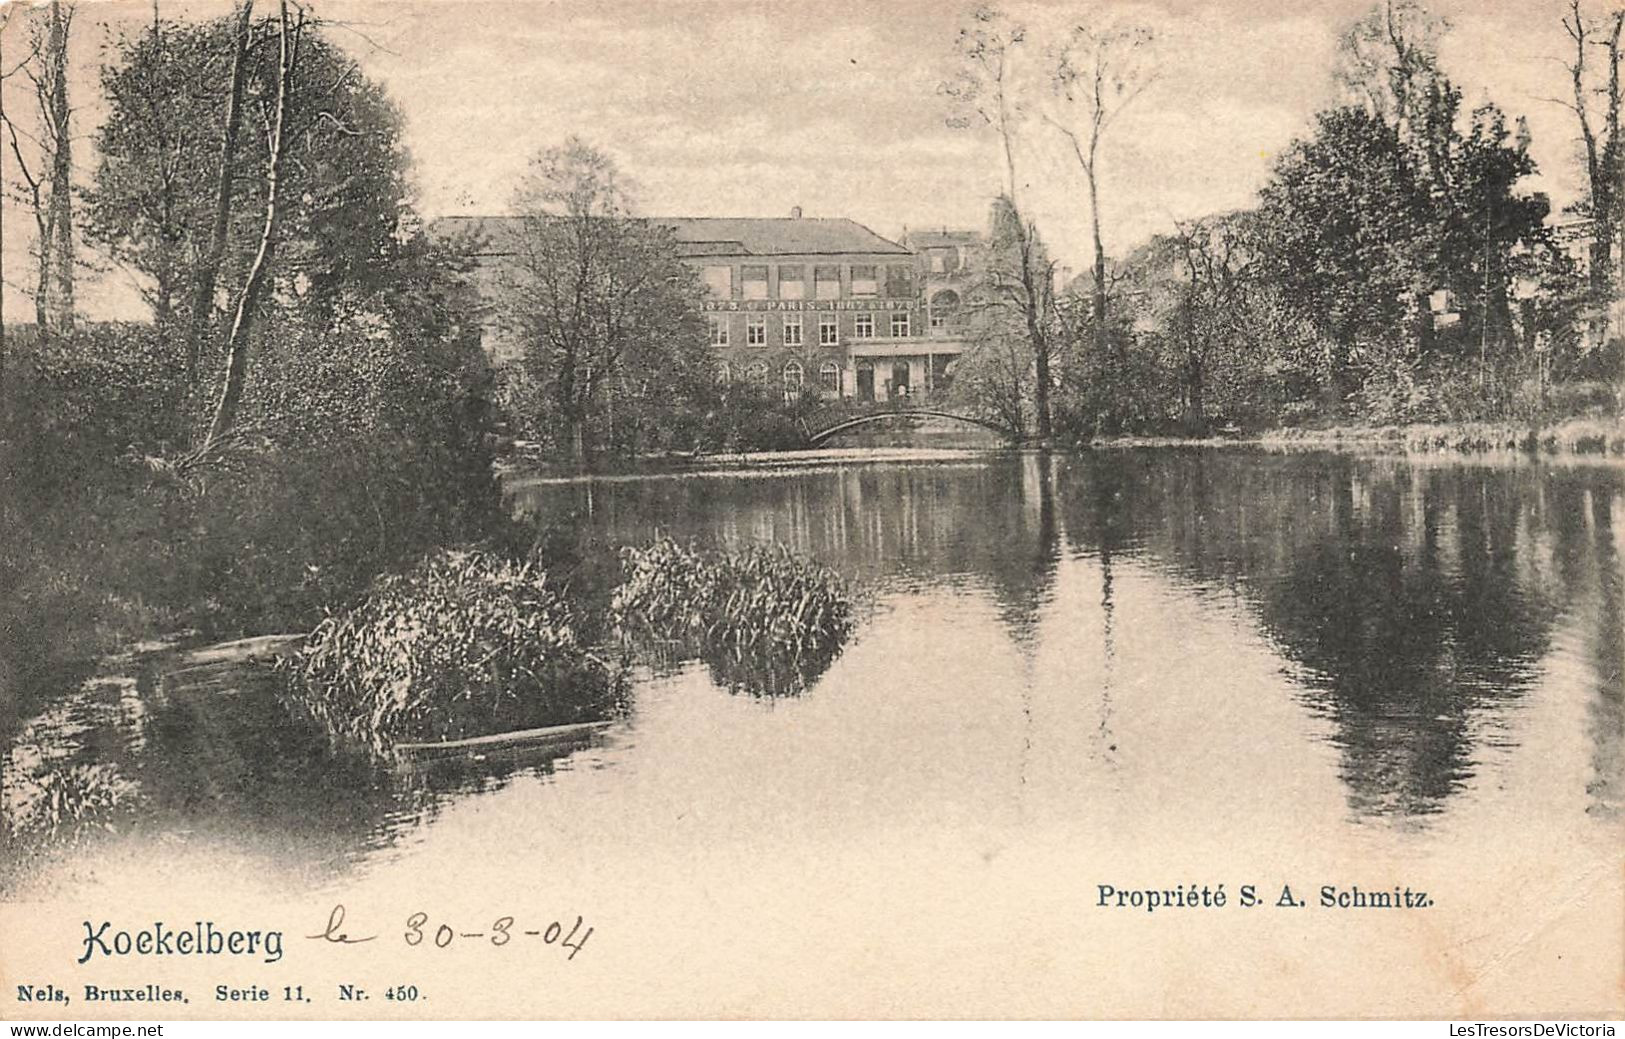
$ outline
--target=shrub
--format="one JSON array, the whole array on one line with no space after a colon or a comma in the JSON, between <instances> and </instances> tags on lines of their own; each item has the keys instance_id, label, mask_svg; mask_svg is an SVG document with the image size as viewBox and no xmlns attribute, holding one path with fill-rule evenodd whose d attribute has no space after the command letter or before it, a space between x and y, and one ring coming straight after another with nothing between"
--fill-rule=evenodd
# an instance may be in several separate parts
<instances>
[{"instance_id":1,"label":"shrub","mask_svg":"<svg viewBox=\"0 0 1625 1039\"><path fill-rule=\"evenodd\" d=\"M147 324L91 324L41 338L31 330L6 329L7 338L19 340L15 356L7 361L4 406L0 406L0 439L8 448L0 455L1 477L17 492L49 497L72 492L80 483L97 477L131 454L161 454L187 438L193 402L186 385L183 353L178 341L165 330Z\"/></svg>"},{"instance_id":2,"label":"shrub","mask_svg":"<svg viewBox=\"0 0 1625 1039\"><path fill-rule=\"evenodd\" d=\"M292 699L336 737L382 753L397 741L442 741L527 728L601 720L625 706L626 681L622 669L601 660L580 643L570 608L550 586L546 572L483 552L441 551L406 574L381 579L361 606L321 622L303 651L286 663Z\"/></svg>"},{"instance_id":3,"label":"shrub","mask_svg":"<svg viewBox=\"0 0 1625 1039\"><path fill-rule=\"evenodd\" d=\"M11 759L7 765L16 770L15 781L6 783L5 828L10 839L35 841L45 844L73 844L95 829L113 830L118 812L129 807L138 789L136 784L122 776L115 765L108 763L76 763L52 762L26 771ZM37 755L38 747L25 748Z\"/></svg>"},{"instance_id":4,"label":"shrub","mask_svg":"<svg viewBox=\"0 0 1625 1039\"><path fill-rule=\"evenodd\" d=\"M796 557L782 547L752 547L736 552L705 552L664 538L642 548L623 549L624 583L615 591L611 609L617 627L630 639L663 642L704 658L726 687L770 694L800 688L828 667L855 628L855 601L845 582L833 570Z\"/></svg>"}]
</instances>

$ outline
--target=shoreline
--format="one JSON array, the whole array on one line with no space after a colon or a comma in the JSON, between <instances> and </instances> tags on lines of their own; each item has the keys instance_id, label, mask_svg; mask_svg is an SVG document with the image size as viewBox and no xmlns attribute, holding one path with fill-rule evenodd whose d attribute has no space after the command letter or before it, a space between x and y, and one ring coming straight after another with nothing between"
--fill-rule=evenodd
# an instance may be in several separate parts
<instances>
[{"instance_id":1,"label":"shoreline","mask_svg":"<svg viewBox=\"0 0 1625 1039\"><path fill-rule=\"evenodd\" d=\"M1006 451L1052 450L1061 453L1076 451L1157 448L1261 448L1271 450L1353 450L1403 454L1465 456L1512 453L1530 457L1590 460L1625 460L1625 419L1582 417L1546 425L1510 422L1429 423L1278 428L1246 434L1195 436L1121 436L1096 439L1073 446L1032 444L991 447L832 447L697 454L670 454L617 461L600 468L579 469L518 450L500 454L495 466L503 483L550 483L583 480L632 480L683 475L739 475L815 464L946 462Z\"/></svg>"}]
</instances>

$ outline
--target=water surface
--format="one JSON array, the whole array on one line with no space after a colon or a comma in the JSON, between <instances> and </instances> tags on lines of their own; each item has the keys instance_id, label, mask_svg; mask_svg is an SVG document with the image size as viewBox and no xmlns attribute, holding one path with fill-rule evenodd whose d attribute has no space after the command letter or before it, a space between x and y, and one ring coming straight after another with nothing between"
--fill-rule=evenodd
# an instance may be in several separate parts
<instances>
[{"instance_id":1,"label":"water surface","mask_svg":"<svg viewBox=\"0 0 1625 1039\"><path fill-rule=\"evenodd\" d=\"M11 749L8 798L41 759L111 761L137 809L119 833L95 837L97 856L59 855L26 874L31 889L56 894L117 888L120 876L230 877L274 893L513 884L518 876L687 931L708 906L760 929L722 961L796 976L795 957L848 946L853 981L900 1005L951 1013L958 987L891 993L884 978L895 957L1048 948L1046 963L1084 971L1096 955L1064 944L1093 918L1098 883L1162 885L1196 882L1319 883L1440 884L1454 920L1520 912L1541 928L1539 906L1616 865L1625 788L1625 472L1618 467L1160 448L1073 456L1000 453L597 480L514 482L514 506L550 538L591 549L667 535L709 543L778 542L835 567L870 591L870 608L853 644L795 697L720 686L699 662L641 672L631 715L589 746L545 760L507 759L397 775L337 765L263 696L242 695L230 704L166 692L147 677L92 683L36 720ZM819 1006L820 980L807 977L741 1007ZM685 972L651 952L647 967L671 976L671 992L646 994L652 1011L681 1012ZM967 994L1000 977L992 961L974 968ZM1579 872L1550 874L1554 847Z\"/></svg>"}]
</instances>

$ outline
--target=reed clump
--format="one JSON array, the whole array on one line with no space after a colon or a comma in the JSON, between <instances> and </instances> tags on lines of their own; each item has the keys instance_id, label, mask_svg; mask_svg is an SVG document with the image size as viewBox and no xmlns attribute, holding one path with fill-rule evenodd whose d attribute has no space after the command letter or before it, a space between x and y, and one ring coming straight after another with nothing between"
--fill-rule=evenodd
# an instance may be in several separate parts
<instances>
[{"instance_id":1,"label":"reed clump","mask_svg":"<svg viewBox=\"0 0 1625 1039\"><path fill-rule=\"evenodd\" d=\"M832 569L798 557L782 546L753 546L734 551L704 550L668 538L621 551L625 580L614 592L610 613L617 629L634 644L658 643L702 658L727 687L772 695L800 688L830 665L856 627L856 599L845 581Z\"/></svg>"},{"instance_id":2,"label":"reed clump","mask_svg":"<svg viewBox=\"0 0 1625 1039\"><path fill-rule=\"evenodd\" d=\"M338 738L382 754L395 742L450 740L528 728L602 720L624 708L628 691L624 667L603 660L582 643L570 605L551 587L544 569L484 552L441 550L407 573L382 578L357 608L324 619L299 653L282 662L293 703Z\"/></svg>"}]
</instances>

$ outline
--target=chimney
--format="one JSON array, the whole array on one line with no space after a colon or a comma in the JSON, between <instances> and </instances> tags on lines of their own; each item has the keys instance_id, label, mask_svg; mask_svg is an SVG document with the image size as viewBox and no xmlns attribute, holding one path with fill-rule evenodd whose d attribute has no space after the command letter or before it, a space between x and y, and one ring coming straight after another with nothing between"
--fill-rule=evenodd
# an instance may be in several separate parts
<instances>
[{"instance_id":1,"label":"chimney","mask_svg":"<svg viewBox=\"0 0 1625 1039\"><path fill-rule=\"evenodd\" d=\"M803 214L802 208L799 205L792 207L790 215L792 219L801 219Z\"/></svg>"}]
</instances>

